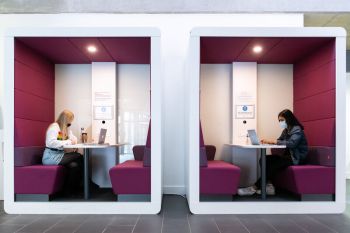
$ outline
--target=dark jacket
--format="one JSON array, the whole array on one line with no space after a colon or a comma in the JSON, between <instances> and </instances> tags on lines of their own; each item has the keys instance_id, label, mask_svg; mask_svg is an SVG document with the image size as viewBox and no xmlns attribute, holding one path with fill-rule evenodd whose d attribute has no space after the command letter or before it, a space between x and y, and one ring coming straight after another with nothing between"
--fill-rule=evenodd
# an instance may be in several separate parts
<instances>
[{"instance_id":1,"label":"dark jacket","mask_svg":"<svg viewBox=\"0 0 350 233\"><path fill-rule=\"evenodd\" d=\"M293 165L297 165L303 162L305 159L308 152L308 146L306 138L304 132L300 126L293 126L293 128L289 131L288 129L284 129L281 135L277 140L277 144L280 145L284 145L288 148L293 161Z\"/></svg>"}]
</instances>

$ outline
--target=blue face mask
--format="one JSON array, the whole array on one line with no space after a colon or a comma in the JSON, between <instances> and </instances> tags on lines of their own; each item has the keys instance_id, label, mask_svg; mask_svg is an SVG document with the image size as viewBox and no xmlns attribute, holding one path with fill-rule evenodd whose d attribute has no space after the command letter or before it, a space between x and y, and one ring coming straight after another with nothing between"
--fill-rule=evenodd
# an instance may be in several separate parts
<instances>
[{"instance_id":1,"label":"blue face mask","mask_svg":"<svg viewBox=\"0 0 350 233\"><path fill-rule=\"evenodd\" d=\"M286 129L287 128L287 124L285 120L283 121L281 121L279 122L280 126L282 129Z\"/></svg>"}]
</instances>

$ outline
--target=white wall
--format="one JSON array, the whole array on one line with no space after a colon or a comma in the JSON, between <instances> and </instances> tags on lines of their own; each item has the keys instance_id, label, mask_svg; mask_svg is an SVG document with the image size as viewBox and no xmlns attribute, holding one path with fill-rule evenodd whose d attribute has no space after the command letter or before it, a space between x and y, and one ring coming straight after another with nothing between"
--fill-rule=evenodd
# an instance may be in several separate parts
<instances>
[{"instance_id":1,"label":"white wall","mask_svg":"<svg viewBox=\"0 0 350 233\"><path fill-rule=\"evenodd\" d=\"M201 64L201 107L200 111L205 144L211 144L216 146L217 150L216 155L216 159L223 159L227 161L231 161L231 151L223 145L229 143L232 137L231 133L232 99L231 95L232 89L232 83L231 64ZM267 138L276 139L281 133L277 119L277 114L283 109L288 108L292 110L293 106L293 65L258 64L257 93L258 104L257 115L257 130L260 138Z\"/></svg>"},{"instance_id":2,"label":"white wall","mask_svg":"<svg viewBox=\"0 0 350 233\"><path fill-rule=\"evenodd\" d=\"M226 161L231 161L231 151L229 147L224 147L223 144L231 142L232 136L232 123L231 119L232 113L232 64L202 64L200 74L201 72L200 89L201 87L200 102L200 115L205 145L215 145L217 149L215 159L222 159Z\"/></svg>"},{"instance_id":3,"label":"white wall","mask_svg":"<svg viewBox=\"0 0 350 233\"><path fill-rule=\"evenodd\" d=\"M0 35L2 35L6 27L67 27L82 26L86 27L115 26L132 27L139 26L149 26L158 27L161 31L162 74L163 99L163 149L163 183L164 193L185 193L185 116L184 99L186 82L184 69L190 32L193 27L202 26L215 26L232 27L236 26L255 27L303 27L303 14L135 14L54 14L50 15L44 14L32 15L8 14L6 15L0 15ZM3 52L3 38L0 36L0 72L3 72ZM3 75L0 78L0 84L2 83Z\"/></svg>"},{"instance_id":4,"label":"white wall","mask_svg":"<svg viewBox=\"0 0 350 233\"><path fill-rule=\"evenodd\" d=\"M69 109L74 113L75 117L74 121L71 127L73 134L77 136L80 141L80 128L83 127L85 128L90 138L92 134L91 129L92 124L91 89L91 64L73 64L71 65L55 65L55 120L63 109Z\"/></svg>"},{"instance_id":5,"label":"white wall","mask_svg":"<svg viewBox=\"0 0 350 233\"><path fill-rule=\"evenodd\" d=\"M258 65L258 99L257 97L258 105L257 114L258 116L257 129L260 139L266 138L267 139L276 139L281 133L281 129L279 125L277 116L280 111L287 108L293 111L293 65L283 65L265 64L263 65Z\"/></svg>"}]
</instances>

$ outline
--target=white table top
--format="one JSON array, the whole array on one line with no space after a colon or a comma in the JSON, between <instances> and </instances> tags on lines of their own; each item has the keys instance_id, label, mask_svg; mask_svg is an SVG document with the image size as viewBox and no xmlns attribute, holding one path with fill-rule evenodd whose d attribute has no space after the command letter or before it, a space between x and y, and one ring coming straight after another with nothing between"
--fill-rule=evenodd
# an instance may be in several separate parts
<instances>
[{"instance_id":1,"label":"white table top","mask_svg":"<svg viewBox=\"0 0 350 233\"><path fill-rule=\"evenodd\" d=\"M224 144L226 145L234 147L244 148L259 149L264 148L262 149L275 148L286 148L286 145L267 144L258 145L246 144Z\"/></svg>"},{"instance_id":2,"label":"white table top","mask_svg":"<svg viewBox=\"0 0 350 233\"><path fill-rule=\"evenodd\" d=\"M115 147L119 147L127 144L128 143L112 144L86 144L78 143L80 144L69 145L65 145L64 148L67 149L72 149L89 148L102 148Z\"/></svg>"}]
</instances>

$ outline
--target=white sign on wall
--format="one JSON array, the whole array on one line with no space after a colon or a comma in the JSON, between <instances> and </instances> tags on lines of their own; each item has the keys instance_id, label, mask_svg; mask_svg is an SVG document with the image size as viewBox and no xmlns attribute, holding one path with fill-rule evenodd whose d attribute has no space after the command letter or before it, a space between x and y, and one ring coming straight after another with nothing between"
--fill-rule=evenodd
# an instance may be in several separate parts
<instances>
[{"instance_id":1,"label":"white sign on wall","mask_svg":"<svg viewBox=\"0 0 350 233\"><path fill-rule=\"evenodd\" d=\"M109 106L94 106L94 120L113 120L113 105Z\"/></svg>"},{"instance_id":2,"label":"white sign on wall","mask_svg":"<svg viewBox=\"0 0 350 233\"><path fill-rule=\"evenodd\" d=\"M255 115L255 105L236 105L235 111L236 113L235 115L236 119L254 119Z\"/></svg>"}]
</instances>

